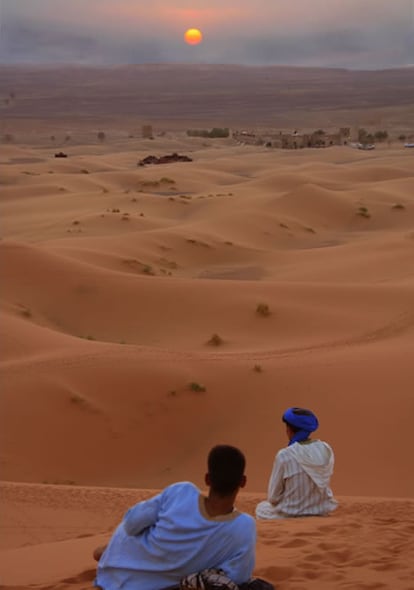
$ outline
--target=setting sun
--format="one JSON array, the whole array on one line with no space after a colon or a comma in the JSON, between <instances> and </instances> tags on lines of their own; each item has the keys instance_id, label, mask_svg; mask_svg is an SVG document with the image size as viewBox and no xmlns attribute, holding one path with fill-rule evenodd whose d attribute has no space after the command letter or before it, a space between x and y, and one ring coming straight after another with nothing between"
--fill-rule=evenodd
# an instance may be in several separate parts
<instances>
[{"instance_id":1,"label":"setting sun","mask_svg":"<svg viewBox=\"0 0 414 590\"><path fill-rule=\"evenodd\" d=\"M200 44L203 39L203 36L200 30L195 28L190 28L192 29L188 29L185 33L184 38L187 44L194 45Z\"/></svg>"}]
</instances>

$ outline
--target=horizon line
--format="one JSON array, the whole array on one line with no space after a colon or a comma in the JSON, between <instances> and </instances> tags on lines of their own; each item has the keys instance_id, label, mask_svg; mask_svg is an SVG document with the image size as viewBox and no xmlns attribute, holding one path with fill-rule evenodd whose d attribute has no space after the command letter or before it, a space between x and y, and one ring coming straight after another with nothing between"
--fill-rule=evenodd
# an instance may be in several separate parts
<instances>
[{"instance_id":1,"label":"horizon line","mask_svg":"<svg viewBox=\"0 0 414 590\"><path fill-rule=\"evenodd\" d=\"M378 72L394 70L401 70L414 69L414 64L399 65L382 67L362 68L356 68L341 66L335 66L288 64L255 64L202 62L198 63L188 62L148 62L126 63L122 62L116 63L100 64L76 62L25 62L4 62L0 60L0 67L19 68L23 67L30 68L63 68L106 69L123 68L143 66L152 67L212 67L258 69L266 69L279 68L283 69L320 70L328 70L358 72Z\"/></svg>"}]
</instances>

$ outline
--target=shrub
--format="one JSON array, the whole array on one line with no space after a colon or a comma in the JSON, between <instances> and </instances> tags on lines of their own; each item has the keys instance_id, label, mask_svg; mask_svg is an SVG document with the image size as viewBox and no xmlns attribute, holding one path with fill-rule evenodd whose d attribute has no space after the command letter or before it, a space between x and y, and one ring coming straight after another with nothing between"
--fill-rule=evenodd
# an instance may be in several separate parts
<instances>
[{"instance_id":1,"label":"shrub","mask_svg":"<svg viewBox=\"0 0 414 590\"><path fill-rule=\"evenodd\" d=\"M374 142L374 135L370 133L369 133L364 129L362 128L358 130L358 142L362 144L369 144Z\"/></svg>"},{"instance_id":2,"label":"shrub","mask_svg":"<svg viewBox=\"0 0 414 590\"><path fill-rule=\"evenodd\" d=\"M271 313L270 309L268 305L264 303L260 303L257 305L256 312L257 314L263 317L268 317Z\"/></svg>"},{"instance_id":3,"label":"shrub","mask_svg":"<svg viewBox=\"0 0 414 590\"><path fill-rule=\"evenodd\" d=\"M370 218L371 216L368 211L368 209L364 206L362 206L358 208L357 215L361 216L365 218Z\"/></svg>"},{"instance_id":4,"label":"shrub","mask_svg":"<svg viewBox=\"0 0 414 590\"><path fill-rule=\"evenodd\" d=\"M146 180L141 183L142 187L148 188L155 188L159 186L160 182L156 180ZM141 189L137 192L142 192L142 188Z\"/></svg>"},{"instance_id":5,"label":"shrub","mask_svg":"<svg viewBox=\"0 0 414 590\"><path fill-rule=\"evenodd\" d=\"M358 140L361 144L362 143L364 138L367 136L368 132L364 128L360 128L359 130L358 128Z\"/></svg>"},{"instance_id":6,"label":"shrub","mask_svg":"<svg viewBox=\"0 0 414 590\"><path fill-rule=\"evenodd\" d=\"M106 137L105 133L103 131L99 131L97 134L97 136L98 140L102 142L105 141Z\"/></svg>"},{"instance_id":7,"label":"shrub","mask_svg":"<svg viewBox=\"0 0 414 590\"><path fill-rule=\"evenodd\" d=\"M86 402L86 401L80 394L74 393L70 396L70 402L74 404L80 405L84 405Z\"/></svg>"},{"instance_id":8,"label":"shrub","mask_svg":"<svg viewBox=\"0 0 414 590\"><path fill-rule=\"evenodd\" d=\"M191 382L190 381L189 386L190 391L199 393L204 392L206 391L206 387L202 385L197 382Z\"/></svg>"},{"instance_id":9,"label":"shrub","mask_svg":"<svg viewBox=\"0 0 414 590\"><path fill-rule=\"evenodd\" d=\"M380 130L375 132L374 137L378 142L384 141L388 139L388 132L384 130Z\"/></svg>"},{"instance_id":10,"label":"shrub","mask_svg":"<svg viewBox=\"0 0 414 590\"><path fill-rule=\"evenodd\" d=\"M223 345L223 339L217 334L213 334L209 341L208 342L209 345L216 346L220 346L222 343Z\"/></svg>"},{"instance_id":11,"label":"shrub","mask_svg":"<svg viewBox=\"0 0 414 590\"><path fill-rule=\"evenodd\" d=\"M260 373L263 372L262 366L258 364L255 364L253 368L254 372Z\"/></svg>"},{"instance_id":12,"label":"shrub","mask_svg":"<svg viewBox=\"0 0 414 590\"><path fill-rule=\"evenodd\" d=\"M206 130L189 129L188 131L187 129L187 135L191 137L208 137L209 132Z\"/></svg>"},{"instance_id":13,"label":"shrub","mask_svg":"<svg viewBox=\"0 0 414 590\"><path fill-rule=\"evenodd\" d=\"M229 129L227 128L214 128L209 132L209 137L214 138L225 138L229 137Z\"/></svg>"},{"instance_id":14,"label":"shrub","mask_svg":"<svg viewBox=\"0 0 414 590\"><path fill-rule=\"evenodd\" d=\"M204 129L191 129L187 130L187 135L191 137L221 138L225 138L229 137L230 133L229 128L214 128L210 130Z\"/></svg>"},{"instance_id":15,"label":"shrub","mask_svg":"<svg viewBox=\"0 0 414 590\"><path fill-rule=\"evenodd\" d=\"M404 205L400 203L397 203L392 206L393 211L394 210L404 210L405 208L405 206Z\"/></svg>"},{"instance_id":16,"label":"shrub","mask_svg":"<svg viewBox=\"0 0 414 590\"><path fill-rule=\"evenodd\" d=\"M154 276L155 274L152 267L149 265L145 265L142 270L142 271L144 274Z\"/></svg>"}]
</instances>

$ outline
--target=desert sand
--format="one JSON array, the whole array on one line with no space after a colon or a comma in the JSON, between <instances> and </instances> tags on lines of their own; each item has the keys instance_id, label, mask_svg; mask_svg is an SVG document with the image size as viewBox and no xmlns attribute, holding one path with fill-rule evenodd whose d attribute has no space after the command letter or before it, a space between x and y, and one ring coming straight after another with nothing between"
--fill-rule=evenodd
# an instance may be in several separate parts
<instances>
[{"instance_id":1,"label":"desert sand","mask_svg":"<svg viewBox=\"0 0 414 590\"><path fill-rule=\"evenodd\" d=\"M277 588L289 590L330 590L334 588L370 590L394 588L408 590L413 588L414 565L412 561L414 521L414 500L355 497L340 497L341 505L332 516L306 518L276 522L258 521L258 534L256 574L273 582ZM2 588L17 590L33 588L44 590L91 590L95 573L95 565L91 555L94 548L104 543L128 506L151 495L151 490L122 490L114 488L103 488L4 483L0 487L3 513L2 518L1 566ZM261 495L253 493L242 493L238 507L252 513Z\"/></svg>"},{"instance_id":2,"label":"desert sand","mask_svg":"<svg viewBox=\"0 0 414 590\"><path fill-rule=\"evenodd\" d=\"M319 150L283 151L235 144L229 140L189 139L184 132L170 131L152 141L109 135L102 143L93 138L56 145L46 141L3 144L1 158L1 321L2 329L0 462L1 466L0 583L4 589L91 588L94 566L90 550L107 539L126 507L174 481L191 480L202 487L206 452L216 443L236 444L246 452L249 484L238 505L253 515L255 504L264 497L275 451L287 443L279 416L288 405L310 406L320 418L319 437L330 441L337 455L333 489L341 504L332 516L259 524L256 574L272 581L280 590L353 589L414 590L414 473L412 461L414 314L414 152L396 145L365 153L346 146ZM192 156L193 162L137 168L138 160L149 154L161 155L175 151ZM69 155L64 160L53 157L61 148Z\"/></svg>"}]
</instances>

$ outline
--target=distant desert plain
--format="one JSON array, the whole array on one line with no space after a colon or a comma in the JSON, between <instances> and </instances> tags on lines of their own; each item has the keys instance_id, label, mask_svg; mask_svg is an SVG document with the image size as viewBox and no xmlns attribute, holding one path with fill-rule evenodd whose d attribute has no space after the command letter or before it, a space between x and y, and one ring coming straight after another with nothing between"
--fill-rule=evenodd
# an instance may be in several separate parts
<instances>
[{"instance_id":1,"label":"distant desert plain","mask_svg":"<svg viewBox=\"0 0 414 590\"><path fill-rule=\"evenodd\" d=\"M221 442L238 446L246 453L248 483L239 500L239 508L253 514L257 502L264 499L275 452L287 443L280 414L291 405L311 407L321 420L317 436L331 443L337 457L332 485L340 507L329 517L258 523L256 575L270 580L278 590L414 590L414 471L413 467L414 365L414 150L403 146L414 137L414 69L366 72L296 68L245 68L234 66L156 66L112 68L0 67L1 360L0 489L0 586L6 590L92 589L94 575L93 548L107 540L127 507L175 481L190 480L202 487L209 447ZM325 129L329 132L341 127L387 132L387 138L370 151L344 145L318 149L281 150L234 140L233 130L257 134ZM188 156L192 161L138 166L140 159L175 153ZM229 127L228 138L188 137L187 129ZM141 137L144 125L152 125L153 139Z\"/></svg>"}]
</instances>

